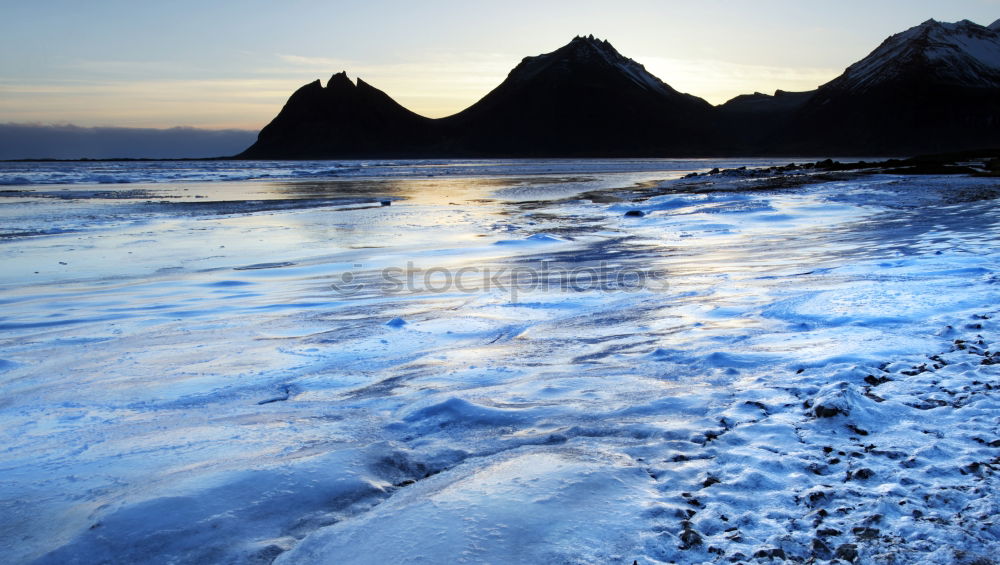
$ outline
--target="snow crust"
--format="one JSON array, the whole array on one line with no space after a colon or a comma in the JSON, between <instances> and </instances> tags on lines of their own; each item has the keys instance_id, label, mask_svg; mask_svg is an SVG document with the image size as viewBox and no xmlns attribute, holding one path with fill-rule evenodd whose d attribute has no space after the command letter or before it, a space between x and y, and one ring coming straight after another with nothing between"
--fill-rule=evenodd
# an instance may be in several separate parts
<instances>
[{"instance_id":1,"label":"snow crust","mask_svg":"<svg viewBox=\"0 0 1000 565\"><path fill-rule=\"evenodd\" d=\"M4 221L23 230L0 241L0 386L0 536L10 563L174 562L247 563L735 563L786 559L867 563L972 563L1000 550L997 495L1000 263L995 183L991 179L885 176L812 182L779 191L748 190L738 175L672 181L690 164L534 162L559 173L527 175L518 161L459 165L491 171L443 178L343 179L141 184L155 199L96 196L74 199L20 193L0 201ZM642 288L577 287L437 289L422 284L391 292L378 273L408 264L421 269L585 268L616 267L650 274Z\"/></svg>"}]
</instances>

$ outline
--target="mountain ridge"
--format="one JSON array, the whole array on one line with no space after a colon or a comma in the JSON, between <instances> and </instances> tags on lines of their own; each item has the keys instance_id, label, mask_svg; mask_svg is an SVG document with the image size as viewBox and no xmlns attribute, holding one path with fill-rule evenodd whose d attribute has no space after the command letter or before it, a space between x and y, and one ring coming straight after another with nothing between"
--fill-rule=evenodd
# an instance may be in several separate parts
<instances>
[{"instance_id":1,"label":"mountain ridge","mask_svg":"<svg viewBox=\"0 0 1000 565\"><path fill-rule=\"evenodd\" d=\"M920 80L932 80L969 86L1000 86L1000 34L965 19L956 23L944 23L931 19L912 28L887 38L877 49L860 61L848 67L842 75L823 86L834 86L856 90L864 89L895 78L902 72L921 73Z\"/></svg>"},{"instance_id":2,"label":"mountain ridge","mask_svg":"<svg viewBox=\"0 0 1000 565\"><path fill-rule=\"evenodd\" d=\"M332 158L377 156L412 157L577 157L801 154L805 155L842 154L898 155L915 152L970 149L976 146L1000 145L1000 19L985 27L966 20L950 23L930 20L891 36L834 79L811 91L740 95L718 106L677 90L649 72L641 64L619 53L608 41L580 35L553 52L523 58L497 87L463 111L436 120L418 115L359 78L355 85L344 72L333 74L325 87L318 80L299 88L240 158Z\"/></svg>"},{"instance_id":3,"label":"mountain ridge","mask_svg":"<svg viewBox=\"0 0 1000 565\"><path fill-rule=\"evenodd\" d=\"M772 151L802 149L810 153L851 151L876 155L894 155L954 151L1000 145L1000 33L966 20L950 24L929 20L888 38L866 57L848 67L842 75L819 87L787 119L785 128L771 132Z\"/></svg>"}]
</instances>

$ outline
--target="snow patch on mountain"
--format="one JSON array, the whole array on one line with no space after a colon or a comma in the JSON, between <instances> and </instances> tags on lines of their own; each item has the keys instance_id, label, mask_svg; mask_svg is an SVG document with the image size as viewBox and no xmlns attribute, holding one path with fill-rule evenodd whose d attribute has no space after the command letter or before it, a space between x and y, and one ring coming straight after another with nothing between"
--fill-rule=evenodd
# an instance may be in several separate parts
<instances>
[{"instance_id":1,"label":"snow patch on mountain","mask_svg":"<svg viewBox=\"0 0 1000 565\"><path fill-rule=\"evenodd\" d=\"M966 20L955 23L939 22L932 19L890 37L867 57L848 68L843 75L830 84L849 90L863 91L913 72L920 72L926 77L952 84L991 87L1000 86L1000 34L995 30L1000 29L1000 20L987 28Z\"/></svg>"},{"instance_id":2,"label":"snow patch on mountain","mask_svg":"<svg viewBox=\"0 0 1000 565\"><path fill-rule=\"evenodd\" d=\"M592 36L575 38L573 44L583 48L600 57L609 65L617 68L639 86L645 89L666 94L676 94L676 91L648 72L643 65L622 55L606 40L596 39Z\"/></svg>"},{"instance_id":3,"label":"snow patch on mountain","mask_svg":"<svg viewBox=\"0 0 1000 565\"><path fill-rule=\"evenodd\" d=\"M554 52L524 59L519 67L511 73L521 75L522 79L533 76L551 61L565 58L589 63L594 61L615 68L643 89L666 95L675 96L680 93L647 71L643 65L621 54L607 41L590 36L576 36L569 44Z\"/></svg>"}]
</instances>

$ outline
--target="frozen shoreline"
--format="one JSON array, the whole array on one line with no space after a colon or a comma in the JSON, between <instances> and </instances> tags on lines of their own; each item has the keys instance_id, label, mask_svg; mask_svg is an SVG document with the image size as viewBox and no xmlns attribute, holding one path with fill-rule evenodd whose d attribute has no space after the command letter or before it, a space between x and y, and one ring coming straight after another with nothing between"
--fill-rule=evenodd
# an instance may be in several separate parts
<instances>
[{"instance_id":1,"label":"frozen shoreline","mask_svg":"<svg viewBox=\"0 0 1000 565\"><path fill-rule=\"evenodd\" d=\"M880 175L816 182L790 189L743 192L730 179L722 190L684 190L679 171L574 170L567 162L560 173L419 179L234 184L220 187L167 185L149 189L203 193L209 198L155 199L0 199L0 214L19 230L64 230L0 242L5 266L0 333L4 444L0 466L0 534L15 561L49 563L206 561L226 563L540 562L686 563L857 557L857 562L971 563L1000 549L995 469L1000 462L997 410L1000 229L990 179ZM433 291L425 287L389 294L379 273L411 262L424 269L612 266L665 272L667 284L636 291L530 289L513 301L508 289ZM349 271L357 292L334 292ZM254 194L252 201L231 198L240 191Z\"/></svg>"}]
</instances>

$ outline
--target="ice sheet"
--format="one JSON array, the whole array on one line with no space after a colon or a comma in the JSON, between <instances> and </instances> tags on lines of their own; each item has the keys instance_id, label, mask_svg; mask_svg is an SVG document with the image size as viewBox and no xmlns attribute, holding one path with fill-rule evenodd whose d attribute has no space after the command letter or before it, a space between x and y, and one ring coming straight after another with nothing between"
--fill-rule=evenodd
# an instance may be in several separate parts
<instances>
[{"instance_id":1,"label":"ice sheet","mask_svg":"<svg viewBox=\"0 0 1000 565\"><path fill-rule=\"evenodd\" d=\"M857 557L863 562L951 562L989 555L997 549L996 421L998 264L996 200L968 198L993 185L980 179L879 176L781 191L675 193L676 168L561 162L558 177L526 175L520 164L482 163L485 173L450 178L259 180L200 187L210 198L167 198L195 185L129 185L128 190L161 191L155 202L133 198L22 196L0 201L1 216L24 231L0 241L0 422L0 536L12 562L66 563L121 562L316 563L452 562L686 563L773 556ZM662 194L631 201L635 185L660 186Z\"/></svg>"}]
</instances>

